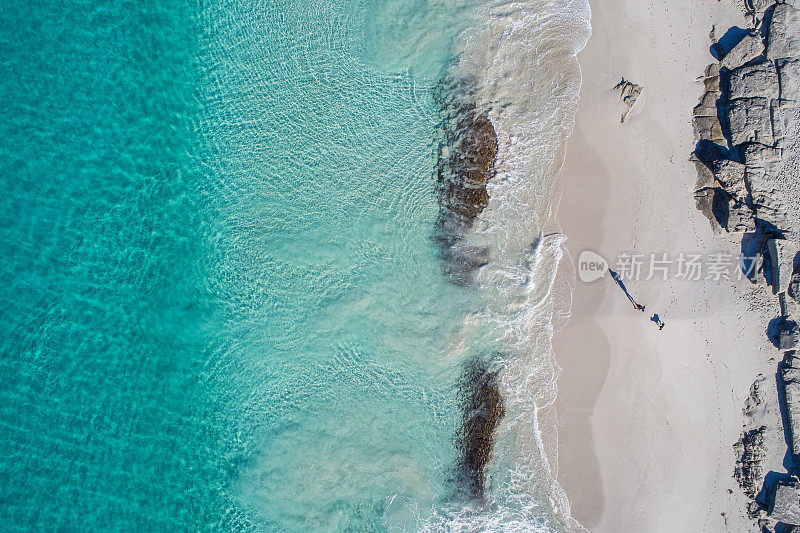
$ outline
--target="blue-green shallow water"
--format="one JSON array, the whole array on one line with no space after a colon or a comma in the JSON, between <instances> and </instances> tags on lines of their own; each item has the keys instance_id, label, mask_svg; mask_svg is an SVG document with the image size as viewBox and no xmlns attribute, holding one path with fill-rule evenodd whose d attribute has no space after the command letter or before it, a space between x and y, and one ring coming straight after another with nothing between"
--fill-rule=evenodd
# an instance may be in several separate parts
<instances>
[{"instance_id":1,"label":"blue-green shallow water","mask_svg":"<svg viewBox=\"0 0 800 533\"><path fill-rule=\"evenodd\" d=\"M252 530L277 531L418 529L432 511L448 506L459 417L455 387L460 360L447 356L448 344L472 295L444 281L431 235L437 209L433 190L437 113L428 87L448 60L448 41L466 15L459 9L430 18L406 14L388 36L379 32L367 3L317 2L22 2L10 0L0 21L0 178L4 187L0 200L0 522L5 530ZM415 24L428 26L424 57L409 56L404 69L380 67L393 38ZM385 17L396 17L399 8L378 10Z\"/></svg>"}]
</instances>

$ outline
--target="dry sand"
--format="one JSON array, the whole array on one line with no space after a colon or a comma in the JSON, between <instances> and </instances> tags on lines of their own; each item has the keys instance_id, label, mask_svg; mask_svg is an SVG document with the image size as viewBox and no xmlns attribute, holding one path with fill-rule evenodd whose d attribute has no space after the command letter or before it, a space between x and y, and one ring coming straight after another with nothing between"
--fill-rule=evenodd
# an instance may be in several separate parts
<instances>
[{"instance_id":1,"label":"dry sand","mask_svg":"<svg viewBox=\"0 0 800 533\"><path fill-rule=\"evenodd\" d=\"M573 516L591 531L756 531L755 522L745 516L746 500L732 476L735 457L732 445L740 436L744 421L742 409L756 375L774 373L776 352L763 334L768 320L777 313L777 305L762 286L754 286L745 280L680 280L671 271L668 279L634 280L626 283L633 296L647 307L645 313L636 311L608 277L590 284L576 281L571 322L553 338L561 372L559 383L559 480L570 498ZM695 166L688 160L694 144L690 113L704 89L697 79L711 60L708 35L714 23L720 36L731 25L745 26L741 10L730 1L702 0L592 0L592 36L579 58L584 78L574 134L569 140L563 173L564 191L557 218L568 238L567 249L576 264L581 250L593 249L614 264L620 252L671 254L720 251L739 254L739 241L714 235L707 220L694 207ZM623 77L645 88L624 124L620 124L620 115L625 108L613 88ZM648 318L657 312L667 324L661 332Z\"/></svg>"}]
</instances>

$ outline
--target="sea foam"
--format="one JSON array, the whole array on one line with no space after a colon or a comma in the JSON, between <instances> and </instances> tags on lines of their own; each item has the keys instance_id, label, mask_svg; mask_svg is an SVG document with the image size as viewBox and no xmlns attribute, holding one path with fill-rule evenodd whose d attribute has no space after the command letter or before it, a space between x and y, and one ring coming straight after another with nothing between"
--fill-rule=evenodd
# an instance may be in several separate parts
<instances>
[{"instance_id":1,"label":"sea foam","mask_svg":"<svg viewBox=\"0 0 800 533\"><path fill-rule=\"evenodd\" d=\"M499 373L506 415L496 432L494 457L489 470L488 506L457 509L429 521L429 529L515 531L581 530L580 525L571 518L568 499L556 481L557 449L556 419L553 405L556 398L558 370L551 344L553 330L568 320L574 276L571 268L558 268L565 256L564 239L554 215L561 192L559 177L566 140L573 128L581 81L577 55L590 36L590 7L585 0L536 0L520 2L492 2L474 12L474 24L462 31L454 42L454 60L447 75L477 80L476 103L487 110L499 140L495 177L488 183L489 202L465 238L472 247L489 250L490 260L475 275L480 304L468 315L453 345L455 350L491 352Z\"/></svg>"}]
</instances>

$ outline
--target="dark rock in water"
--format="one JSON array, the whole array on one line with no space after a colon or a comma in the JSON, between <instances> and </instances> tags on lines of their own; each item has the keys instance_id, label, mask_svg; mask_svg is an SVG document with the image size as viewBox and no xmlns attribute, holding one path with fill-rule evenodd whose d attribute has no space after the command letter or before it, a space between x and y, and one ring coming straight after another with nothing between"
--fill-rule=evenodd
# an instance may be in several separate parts
<instances>
[{"instance_id":1,"label":"dark rock in water","mask_svg":"<svg viewBox=\"0 0 800 533\"><path fill-rule=\"evenodd\" d=\"M437 193L440 210L434 237L442 249L443 269L452 282L462 285L469 283L475 270L488 262L488 251L464 244L464 237L473 224L475 219L488 205L489 197L487 187L488 182L495 174L494 164L498 149L497 135L485 109L480 109L474 98L471 81L444 81L440 87L436 97L445 115L442 127L443 138L439 148L437 174Z\"/></svg>"},{"instance_id":2,"label":"dark rock in water","mask_svg":"<svg viewBox=\"0 0 800 533\"><path fill-rule=\"evenodd\" d=\"M481 213L488 203L487 181L494 175L494 161L498 147L494 128L486 113L474 116L475 109L462 109L455 125L455 131L449 132L449 154L439 169L440 204L449 212L459 217L469 227L477 215Z\"/></svg>"},{"instance_id":3,"label":"dark rock in water","mask_svg":"<svg viewBox=\"0 0 800 533\"><path fill-rule=\"evenodd\" d=\"M781 316L771 321L768 327L768 335L774 346L781 350L789 350L795 347L800 339L800 328L796 322L785 317Z\"/></svg>"},{"instance_id":4,"label":"dark rock in water","mask_svg":"<svg viewBox=\"0 0 800 533\"><path fill-rule=\"evenodd\" d=\"M480 109L473 97L469 82L443 84L437 98L446 116L443 125L443 140L439 150L438 175L437 190L439 194L439 204L446 213L455 217L468 229L476 218L488 204L487 182L494 176L494 164L498 149L498 142L495 130L488 116L488 110Z\"/></svg>"},{"instance_id":5,"label":"dark rock in water","mask_svg":"<svg viewBox=\"0 0 800 533\"><path fill-rule=\"evenodd\" d=\"M795 526L800 525L800 483L795 479L789 479L780 481L776 484L774 497L769 510L770 517L782 523Z\"/></svg>"},{"instance_id":6,"label":"dark rock in water","mask_svg":"<svg viewBox=\"0 0 800 533\"><path fill-rule=\"evenodd\" d=\"M486 468L491 456L494 444L494 432L504 414L504 406L497 382L498 372L482 361L474 360L466 365L461 383L462 426L457 445L461 455L458 467L457 481L463 494L470 498L483 499L486 477Z\"/></svg>"}]
</instances>

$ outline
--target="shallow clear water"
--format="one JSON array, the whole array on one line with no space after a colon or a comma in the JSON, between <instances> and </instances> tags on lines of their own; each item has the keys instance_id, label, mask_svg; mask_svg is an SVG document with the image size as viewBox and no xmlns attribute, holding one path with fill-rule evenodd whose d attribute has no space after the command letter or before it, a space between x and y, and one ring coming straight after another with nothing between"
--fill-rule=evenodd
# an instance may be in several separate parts
<instances>
[{"instance_id":1,"label":"shallow clear water","mask_svg":"<svg viewBox=\"0 0 800 533\"><path fill-rule=\"evenodd\" d=\"M120 3L75 1L67 5L12 0L0 25L0 100L5 111L0 127L3 193L0 197L0 427L0 520L8 529L139 530L379 531L456 528L475 513L455 496L456 435L460 424L457 383L464 360L509 335L473 333L472 320L497 321L485 290L454 286L444 277L432 233L438 210L433 184L442 115L431 90L456 57L455 43L481 14L482 1L236 1ZM531 492L515 507L514 521L557 527L547 494ZM497 464L514 463L513 453Z\"/></svg>"}]
</instances>

